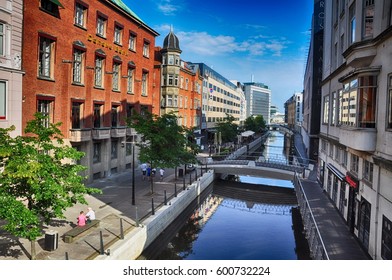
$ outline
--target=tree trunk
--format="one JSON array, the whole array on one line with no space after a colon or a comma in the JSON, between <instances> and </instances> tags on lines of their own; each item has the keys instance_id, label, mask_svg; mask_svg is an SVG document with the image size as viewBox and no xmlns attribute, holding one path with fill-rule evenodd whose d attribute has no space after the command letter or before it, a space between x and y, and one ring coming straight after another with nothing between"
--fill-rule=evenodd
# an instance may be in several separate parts
<instances>
[{"instance_id":1,"label":"tree trunk","mask_svg":"<svg viewBox=\"0 0 392 280\"><path fill-rule=\"evenodd\" d=\"M36 244L35 240L30 240L31 246L31 260L35 260L36 258L36 246L35 246Z\"/></svg>"}]
</instances>

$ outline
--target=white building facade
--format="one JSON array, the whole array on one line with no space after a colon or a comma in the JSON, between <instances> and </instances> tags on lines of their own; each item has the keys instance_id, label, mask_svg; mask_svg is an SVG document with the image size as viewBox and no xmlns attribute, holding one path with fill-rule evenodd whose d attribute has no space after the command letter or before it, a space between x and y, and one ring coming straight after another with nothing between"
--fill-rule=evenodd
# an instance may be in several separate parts
<instances>
[{"instance_id":1,"label":"white building facade","mask_svg":"<svg viewBox=\"0 0 392 280\"><path fill-rule=\"evenodd\" d=\"M319 177L324 189L346 222L350 230L356 236L363 247L373 259L392 259L392 86L392 65L391 61L392 45L392 1L356 0L325 1L324 44L320 139L319 146Z\"/></svg>"},{"instance_id":2,"label":"white building facade","mask_svg":"<svg viewBox=\"0 0 392 280\"><path fill-rule=\"evenodd\" d=\"M14 124L16 129L10 134L13 136L21 135L22 121L22 78L23 74L22 67L22 33L23 11L23 0L0 0L0 128L7 128Z\"/></svg>"}]
</instances>

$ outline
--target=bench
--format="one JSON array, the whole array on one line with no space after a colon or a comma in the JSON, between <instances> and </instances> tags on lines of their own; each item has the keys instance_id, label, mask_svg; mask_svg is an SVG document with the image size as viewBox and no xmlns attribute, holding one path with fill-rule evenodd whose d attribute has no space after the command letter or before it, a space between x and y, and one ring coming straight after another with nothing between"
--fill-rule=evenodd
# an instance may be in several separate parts
<instances>
[{"instance_id":1,"label":"bench","mask_svg":"<svg viewBox=\"0 0 392 280\"><path fill-rule=\"evenodd\" d=\"M64 234L64 242L67 243L72 243L77 237L91 228L99 226L100 220L95 219L83 226L77 226L68 231Z\"/></svg>"}]
</instances>

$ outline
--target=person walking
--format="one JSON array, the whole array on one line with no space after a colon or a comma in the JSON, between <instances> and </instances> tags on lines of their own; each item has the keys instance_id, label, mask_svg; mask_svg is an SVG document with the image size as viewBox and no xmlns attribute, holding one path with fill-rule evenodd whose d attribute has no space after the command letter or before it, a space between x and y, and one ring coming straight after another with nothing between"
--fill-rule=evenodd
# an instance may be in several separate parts
<instances>
[{"instance_id":1,"label":"person walking","mask_svg":"<svg viewBox=\"0 0 392 280\"><path fill-rule=\"evenodd\" d=\"M162 182L164 174L165 170L162 168L160 168L160 179Z\"/></svg>"},{"instance_id":2,"label":"person walking","mask_svg":"<svg viewBox=\"0 0 392 280\"><path fill-rule=\"evenodd\" d=\"M149 164L147 167L147 176L148 180L152 179L150 178L151 174L151 167Z\"/></svg>"},{"instance_id":3,"label":"person walking","mask_svg":"<svg viewBox=\"0 0 392 280\"><path fill-rule=\"evenodd\" d=\"M145 180L147 171L147 164L145 163L144 162L141 166L143 178L143 182Z\"/></svg>"}]
</instances>

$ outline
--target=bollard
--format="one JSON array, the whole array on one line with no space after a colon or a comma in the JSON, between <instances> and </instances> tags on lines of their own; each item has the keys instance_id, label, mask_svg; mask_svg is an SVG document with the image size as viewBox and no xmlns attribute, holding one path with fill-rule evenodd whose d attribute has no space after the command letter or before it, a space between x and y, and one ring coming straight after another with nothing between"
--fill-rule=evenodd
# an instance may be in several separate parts
<instances>
[{"instance_id":1,"label":"bollard","mask_svg":"<svg viewBox=\"0 0 392 280\"><path fill-rule=\"evenodd\" d=\"M135 220L136 224L136 227L139 227L138 214L137 207L135 207L135 218L136 222Z\"/></svg>"},{"instance_id":2,"label":"bollard","mask_svg":"<svg viewBox=\"0 0 392 280\"><path fill-rule=\"evenodd\" d=\"M202 177L203 175L203 169L202 165L200 169L201 175Z\"/></svg>"},{"instance_id":3,"label":"bollard","mask_svg":"<svg viewBox=\"0 0 392 280\"><path fill-rule=\"evenodd\" d=\"M164 205L167 205L167 194L165 189L164 192Z\"/></svg>"},{"instance_id":4,"label":"bollard","mask_svg":"<svg viewBox=\"0 0 392 280\"><path fill-rule=\"evenodd\" d=\"M65 252L65 260L69 260L68 253L69 252Z\"/></svg>"},{"instance_id":5,"label":"bollard","mask_svg":"<svg viewBox=\"0 0 392 280\"><path fill-rule=\"evenodd\" d=\"M120 217L120 239L122 239L123 241L124 237L123 222L123 221L122 217L121 219Z\"/></svg>"},{"instance_id":6,"label":"bollard","mask_svg":"<svg viewBox=\"0 0 392 280\"><path fill-rule=\"evenodd\" d=\"M175 182L174 189L174 194L176 198L177 196L177 185Z\"/></svg>"},{"instance_id":7,"label":"bollard","mask_svg":"<svg viewBox=\"0 0 392 280\"><path fill-rule=\"evenodd\" d=\"M185 176L183 176L183 190L185 190Z\"/></svg>"},{"instance_id":8,"label":"bollard","mask_svg":"<svg viewBox=\"0 0 392 280\"><path fill-rule=\"evenodd\" d=\"M100 231L100 255L104 255L104 249L103 238L102 231Z\"/></svg>"},{"instance_id":9,"label":"bollard","mask_svg":"<svg viewBox=\"0 0 392 280\"><path fill-rule=\"evenodd\" d=\"M151 199L152 203L152 215L155 215L154 202L153 198Z\"/></svg>"},{"instance_id":10,"label":"bollard","mask_svg":"<svg viewBox=\"0 0 392 280\"><path fill-rule=\"evenodd\" d=\"M192 174L190 172L189 177L189 185L191 185L192 184L191 177Z\"/></svg>"}]
</instances>

